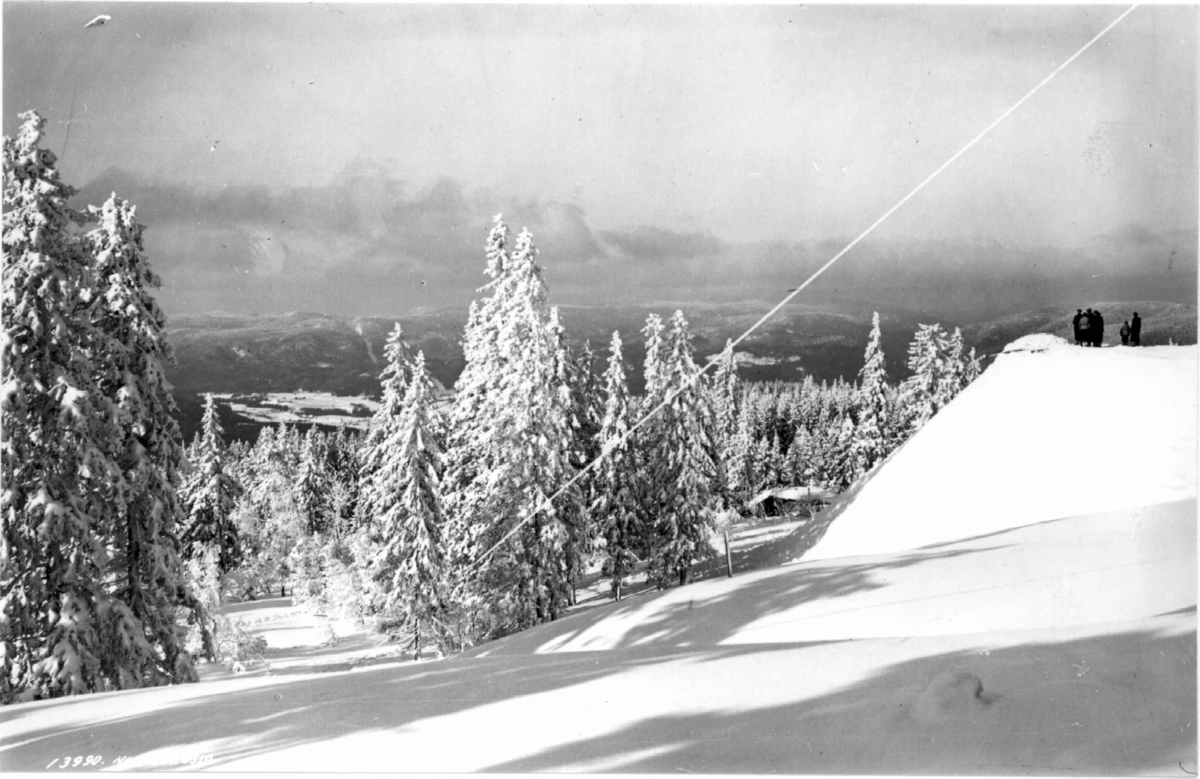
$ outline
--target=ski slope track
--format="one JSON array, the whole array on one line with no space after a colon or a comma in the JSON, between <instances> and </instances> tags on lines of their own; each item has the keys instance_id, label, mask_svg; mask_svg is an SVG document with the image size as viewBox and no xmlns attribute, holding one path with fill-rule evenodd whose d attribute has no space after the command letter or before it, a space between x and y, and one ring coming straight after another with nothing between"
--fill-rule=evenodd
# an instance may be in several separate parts
<instances>
[{"instance_id":1,"label":"ski slope track","mask_svg":"<svg viewBox=\"0 0 1200 779\"><path fill-rule=\"evenodd\" d=\"M294 610L248 604L274 652L271 673L213 676L199 684L62 699L0 708L0 769L37 772L66 755L103 755L99 769L306 772L481 772L782 773L1189 776L1196 772L1196 347L1078 349L1040 335L1020 341L892 457L807 524L741 558L734 577L712 576L684 587L578 610L554 622L440 661L397 662L372 638L321 647L321 631ZM202 756L202 764L177 765L189 756Z\"/></svg>"}]
</instances>

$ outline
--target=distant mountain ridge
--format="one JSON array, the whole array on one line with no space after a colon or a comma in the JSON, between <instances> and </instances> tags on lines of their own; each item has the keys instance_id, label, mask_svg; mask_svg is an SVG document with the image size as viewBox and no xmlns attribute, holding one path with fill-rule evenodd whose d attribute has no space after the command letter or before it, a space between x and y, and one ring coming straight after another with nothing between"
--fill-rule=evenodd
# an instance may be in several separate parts
<instances>
[{"instance_id":1,"label":"distant mountain ridge","mask_svg":"<svg viewBox=\"0 0 1200 779\"><path fill-rule=\"evenodd\" d=\"M420 310L394 317L342 317L304 310L255 316L218 312L171 316L166 328L178 362L167 370L182 409L184 433L190 437L198 393L212 392L247 394L303 390L378 398L385 340L397 322L414 352L423 351L433 377L450 389L465 365L460 343L468 312L458 307ZM798 381L809 375L819 381L856 380L866 346L873 308L869 305L796 305L786 307L738 346L739 374L745 381ZM643 388L644 341L641 331L650 312L667 317L678 307L687 316L700 362L720 353L727 340L742 334L771 307L767 302L750 301L726 304L661 302L651 306L601 307L560 306L560 315L569 341L577 350L586 340L596 354L596 371L603 371L613 330L620 331L630 389L639 394ZM1028 333L1048 332L1070 339L1072 308L1045 307L971 324L940 319L947 331L962 325L965 343L982 355L996 353L1006 344ZM1196 343L1196 306L1148 301L1090 303L1106 315L1106 342L1119 344L1119 324L1137 309L1144 319L1143 343ZM923 311L880 310L884 349L890 381L906 378L907 349L918 324L940 321Z\"/></svg>"}]
</instances>

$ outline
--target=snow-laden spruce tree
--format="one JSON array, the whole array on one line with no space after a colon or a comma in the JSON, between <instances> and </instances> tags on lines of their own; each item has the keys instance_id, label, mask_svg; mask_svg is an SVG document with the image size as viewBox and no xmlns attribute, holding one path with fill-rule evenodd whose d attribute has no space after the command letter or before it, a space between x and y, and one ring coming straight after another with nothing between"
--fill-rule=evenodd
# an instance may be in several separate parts
<instances>
[{"instance_id":1,"label":"snow-laden spruce tree","mask_svg":"<svg viewBox=\"0 0 1200 779\"><path fill-rule=\"evenodd\" d=\"M860 372L859 401L859 420L850 449L850 474L853 480L868 472L889 453L891 446L891 404L886 379L886 368L882 345L879 313L874 312L872 326L864 358L864 365Z\"/></svg>"},{"instance_id":2,"label":"snow-laden spruce tree","mask_svg":"<svg viewBox=\"0 0 1200 779\"><path fill-rule=\"evenodd\" d=\"M596 372L596 355L586 341L578 356L569 362L570 371L566 377L572 405L573 443L571 459L572 468L577 472L587 467L599 455L601 443L599 435L605 414L605 402L602 379ZM585 473L578 483L578 507L587 514L571 524L585 531L578 537L584 541L575 557L577 561L589 561L594 554L602 530L591 508L599 494L598 471L594 469ZM572 603L576 602L574 584L572 590Z\"/></svg>"},{"instance_id":3,"label":"snow-laden spruce tree","mask_svg":"<svg viewBox=\"0 0 1200 779\"><path fill-rule=\"evenodd\" d=\"M707 405L705 388L701 384L686 320L680 310L670 319L670 331L664 344L666 355L661 376L663 395L670 399L657 418L648 424L652 446L647 475L654 491L654 515L647 572L648 577L664 588L672 578L681 585L688 584L693 564L711 556L713 551L709 542L713 521L713 510L719 508L721 491L711 410Z\"/></svg>"},{"instance_id":4,"label":"snow-laden spruce tree","mask_svg":"<svg viewBox=\"0 0 1200 779\"><path fill-rule=\"evenodd\" d=\"M760 481L759 460L757 456L753 422L754 412L754 403L742 402L737 419L737 428L726 456L726 487L730 494L738 505L744 505L754 497L754 492Z\"/></svg>"},{"instance_id":5,"label":"snow-laden spruce tree","mask_svg":"<svg viewBox=\"0 0 1200 779\"><path fill-rule=\"evenodd\" d=\"M96 304L92 311L93 324L108 337L105 347L97 349L97 374L100 392L114 400L118 435L113 441L113 458L121 472L113 499L112 557L108 566L111 606L104 622L111 651L101 660L107 677L127 676L118 685L125 687L168 683L193 677L189 659L183 654L176 624L177 608L195 612L199 604L185 584L178 538L183 511L177 496L182 460L181 434L176 419L178 412L162 364L174 359L165 335L165 317L150 291L162 284L144 255L143 226L136 221L136 208L114 195L99 208L90 208L99 225L85 236L85 243L92 256Z\"/></svg>"},{"instance_id":6,"label":"snow-laden spruce tree","mask_svg":"<svg viewBox=\"0 0 1200 779\"><path fill-rule=\"evenodd\" d=\"M117 225L119 206L113 201L99 235L85 239L77 229L90 219L66 205L75 191L59 179L54 153L39 147L44 121L36 112L26 112L17 138L3 138L3 232L4 262L2 394L0 398L0 514L3 518L0 568L0 700L5 702L193 679L195 674L173 631L175 607L197 605L179 585L178 559L172 555L171 468L170 420L158 416L161 332L154 322L145 285L153 286L138 246L124 246L137 230ZM109 250L98 273L90 253L95 244ZM108 271L123 263L130 279L106 278ZM140 368L150 372L147 378L124 374ZM150 510L150 516L132 516L133 510Z\"/></svg>"},{"instance_id":7,"label":"snow-laden spruce tree","mask_svg":"<svg viewBox=\"0 0 1200 779\"><path fill-rule=\"evenodd\" d=\"M798 485L813 484L815 477L815 470L813 469L812 438L807 429L801 426L796 432L786 454L784 469L791 484Z\"/></svg>"},{"instance_id":8,"label":"snow-laden spruce tree","mask_svg":"<svg viewBox=\"0 0 1200 779\"><path fill-rule=\"evenodd\" d=\"M731 340L727 340L725 348L718 359L718 363L711 385L711 405L713 409L716 437L723 451L728 448L737 432L741 391L736 362Z\"/></svg>"},{"instance_id":9,"label":"snow-laden spruce tree","mask_svg":"<svg viewBox=\"0 0 1200 779\"><path fill-rule=\"evenodd\" d=\"M255 589L279 588L281 598L286 593L285 584L289 576L288 559L304 534L304 521L296 501L294 488L300 455L292 450L299 444L282 421L277 427L263 429L250 455L249 469L254 475L237 501L233 515L244 557L243 575Z\"/></svg>"},{"instance_id":10,"label":"snow-laden spruce tree","mask_svg":"<svg viewBox=\"0 0 1200 779\"><path fill-rule=\"evenodd\" d=\"M226 446L223 428L218 418L214 396L209 392L205 397L205 403L197 448L197 460L193 465L193 472L183 488L188 517L187 526L182 538L186 555L193 556L203 547L211 546L217 549L219 569L223 575L234 569L242 559L237 525L233 519L233 506L243 489L226 469Z\"/></svg>"},{"instance_id":11,"label":"snow-laden spruce tree","mask_svg":"<svg viewBox=\"0 0 1200 779\"><path fill-rule=\"evenodd\" d=\"M656 314L649 314L645 327L641 331L645 338L644 379L644 410L649 412L664 399L667 379L666 355L663 336L665 328L660 316Z\"/></svg>"},{"instance_id":12,"label":"snow-laden spruce tree","mask_svg":"<svg viewBox=\"0 0 1200 779\"><path fill-rule=\"evenodd\" d=\"M951 336L938 325L920 325L910 346L908 366L914 374L902 384L900 395L908 434L914 433L979 375L981 368L973 350L966 354L961 332L957 327Z\"/></svg>"},{"instance_id":13,"label":"snow-laden spruce tree","mask_svg":"<svg viewBox=\"0 0 1200 779\"><path fill-rule=\"evenodd\" d=\"M594 377L589 363L586 368L579 365L571 356L557 307L551 307L548 326L554 345L553 373L555 390L562 405L566 410L568 427L571 435L568 451L568 459L571 472L575 473L586 466L596 454L595 438L598 420L594 392ZM568 584L568 601L571 606L576 604L576 584L594 554L597 534L590 511L591 473L574 484L568 499L559 501L559 516L568 533L564 566Z\"/></svg>"},{"instance_id":14,"label":"snow-laden spruce tree","mask_svg":"<svg viewBox=\"0 0 1200 779\"><path fill-rule=\"evenodd\" d=\"M592 507L605 545L604 573L610 580L614 598L620 600L624 581L633 571L638 559L637 551L644 543L638 508L639 495L636 487L638 464L633 443L628 433L631 426L630 413L630 400L624 368L620 335L614 331L610 347L610 356L604 377L605 391L604 415L597 439L603 458L596 470L596 496Z\"/></svg>"},{"instance_id":15,"label":"snow-laden spruce tree","mask_svg":"<svg viewBox=\"0 0 1200 779\"><path fill-rule=\"evenodd\" d=\"M369 524L380 511L375 501L386 499L374 483L374 474L389 454L381 443L396 437L398 430L409 379L412 372L412 362L407 344L404 340L402 327L396 323L385 344L384 352L385 366L380 375L382 394L380 407L374 413L364 440L359 465L360 498L357 506L360 524Z\"/></svg>"},{"instance_id":16,"label":"snow-laden spruce tree","mask_svg":"<svg viewBox=\"0 0 1200 779\"><path fill-rule=\"evenodd\" d=\"M487 273L493 280L483 288L490 295L473 308L464 335L465 366L457 384L448 437L446 496L448 550L460 575L455 585L459 601L476 621L468 630L501 634L555 618L567 603L570 583L567 550L573 532L566 522L572 514L561 507L578 498L569 493L548 509L538 507L572 476L570 403L556 374L556 339L550 325L546 290L531 234L522 230L510 255L506 250L507 227L498 215L487 242Z\"/></svg>"},{"instance_id":17,"label":"snow-laden spruce tree","mask_svg":"<svg viewBox=\"0 0 1200 779\"><path fill-rule=\"evenodd\" d=\"M853 483L856 478L858 471L851 453L856 427L851 416L847 414L841 418L840 424L837 428L836 436L831 440L831 453L827 466L830 476L830 485L839 491L845 490Z\"/></svg>"},{"instance_id":18,"label":"snow-laden spruce tree","mask_svg":"<svg viewBox=\"0 0 1200 779\"><path fill-rule=\"evenodd\" d=\"M26 113L17 139L3 138L4 191L3 244L5 252L3 318L3 492L4 544L0 561L3 579L3 700L87 692L99 688L100 643L97 607L104 596L103 580L107 563L106 539L93 512L100 508L86 476L117 469L106 453L108 438L115 433L95 385L89 352L96 338L84 298L92 284L85 247L71 232L84 218L66 205L75 190L59 181L53 152L38 147L44 122L36 113Z\"/></svg>"},{"instance_id":19,"label":"snow-laden spruce tree","mask_svg":"<svg viewBox=\"0 0 1200 779\"><path fill-rule=\"evenodd\" d=\"M311 536L322 532L326 529L331 497L329 479L325 469L326 449L324 438L314 425L305 436L301 453L299 470L295 484L296 504L304 519L306 533Z\"/></svg>"},{"instance_id":20,"label":"snow-laden spruce tree","mask_svg":"<svg viewBox=\"0 0 1200 779\"><path fill-rule=\"evenodd\" d=\"M939 324L920 324L908 351L908 367L914 374L904 382L902 396L910 433L918 431L947 401L945 376L948 372L946 362L946 334Z\"/></svg>"},{"instance_id":21,"label":"snow-laden spruce tree","mask_svg":"<svg viewBox=\"0 0 1200 779\"><path fill-rule=\"evenodd\" d=\"M441 535L444 519L440 487L441 453L432 419L433 385L425 366L423 353L417 352L397 425L389 426L390 435L378 442L379 459L370 484L376 511L369 527L369 573L376 586L376 609L383 629L413 631L413 647L419 652L422 636L441 636L445 607L443 561Z\"/></svg>"},{"instance_id":22,"label":"snow-laden spruce tree","mask_svg":"<svg viewBox=\"0 0 1200 779\"><path fill-rule=\"evenodd\" d=\"M953 333L943 340L942 347L945 358L945 369L939 380L939 394L947 403L957 395L966 384L966 356L964 344L960 328L956 327Z\"/></svg>"},{"instance_id":23,"label":"snow-laden spruce tree","mask_svg":"<svg viewBox=\"0 0 1200 779\"><path fill-rule=\"evenodd\" d=\"M973 346L966 357L963 372L963 386L964 388L976 380L982 374L982 358L977 356Z\"/></svg>"},{"instance_id":24,"label":"snow-laden spruce tree","mask_svg":"<svg viewBox=\"0 0 1200 779\"><path fill-rule=\"evenodd\" d=\"M660 498L657 485L652 476L652 463L658 440L658 421L653 419L644 423L655 411L665 397L667 370L664 340L665 327L659 315L651 313L647 316L646 324L640 332L644 337L646 355L643 364L644 391L642 396L631 398L630 413L634 426L640 425L633 434L631 456L636 465L635 488L638 494L639 525L648 531L643 534L643 540L648 544L650 536L648 530L655 521L655 514ZM640 550L644 559L648 554L648 546Z\"/></svg>"},{"instance_id":25,"label":"snow-laden spruce tree","mask_svg":"<svg viewBox=\"0 0 1200 779\"><path fill-rule=\"evenodd\" d=\"M409 377L412 371L412 362L407 344L404 340L402 326L397 322L385 342L384 353L385 366L379 377L382 391L381 404L372 417L363 445L359 468L360 485L367 485L385 453L380 447L380 442L394 437L401 415ZM364 491L359 506L362 522L369 522L375 510L372 502L374 493Z\"/></svg>"}]
</instances>

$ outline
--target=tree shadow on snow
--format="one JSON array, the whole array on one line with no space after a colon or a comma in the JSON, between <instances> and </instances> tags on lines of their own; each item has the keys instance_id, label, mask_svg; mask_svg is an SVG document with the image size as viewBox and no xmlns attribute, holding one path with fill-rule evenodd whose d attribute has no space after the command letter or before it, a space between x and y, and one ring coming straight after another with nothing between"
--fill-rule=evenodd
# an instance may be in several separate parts
<instances>
[{"instance_id":1,"label":"tree shadow on snow","mask_svg":"<svg viewBox=\"0 0 1200 779\"><path fill-rule=\"evenodd\" d=\"M73 720L70 728L57 724L43 728L15 730L9 737L15 742L0 757L5 771L43 770L54 757L70 754L128 755L160 750L195 752L197 743L212 739L229 739L234 743L219 750L205 768L216 768L229 761L352 734L400 728L407 724L496 702L582 683L643 663L662 661L658 652L618 658L608 655L599 663L592 652L532 658L453 658L443 662L395 663L330 675L272 677L249 689L229 689L221 682L212 683L211 693L177 702L163 702L154 689L132 691L115 695L146 696L144 708L131 716L105 717L102 708L93 721ZM86 699L64 700L56 705L93 705L99 701L89 695ZM142 770L157 770L152 764Z\"/></svg>"},{"instance_id":2,"label":"tree shadow on snow","mask_svg":"<svg viewBox=\"0 0 1200 779\"><path fill-rule=\"evenodd\" d=\"M8 770L41 770L53 757L65 754L124 754L130 750L130 734L136 734L139 752L161 749L187 750L190 744L213 738L237 740L219 751L210 767L248 756L377 729L394 729L419 720L441 716L507 699L582 684L636 666L663 663L682 656L704 658L790 648L826 642L760 644L718 649L716 655L696 650L715 646L751 621L804 602L834 598L887 586L876 574L984 550L964 549L910 554L858 565L792 566L745 577L737 586L704 598L700 583L664 594L689 597L650 614L637 615L615 651L533 654L538 645L559 641L592 624L596 614L569 617L438 662L399 662L393 657L328 662L318 668L282 669L268 676L255 676L253 689L229 689L224 681L211 681L211 693L174 702L155 699L155 689L116 693L122 696L146 696L144 713L121 717L98 715L65 733L60 726L21 731L12 739L20 743L0 757ZM654 602L654 598L639 598L610 606L616 616ZM77 701L82 706L94 705L90 696ZM67 699L51 705L71 705Z\"/></svg>"},{"instance_id":3,"label":"tree shadow on snow","mask_svg":"<svg viewBox=\"0 0 1200 779\"><path fill-rule=\"evenodd\" d=\"M888 573L922 564L995 550L999 546L910 552L853 563L823 561L809 565L786 566L737 576L736 586L726 587L720 581L700 582L658 593L659 599L646 595L595 608L470 650L469 654L480 656L527 654L552 651L576 640L571 649L582 651L615 649L714 646L743 632L743 628L760 619L810 603L835 600L888 587ZM805 640L802 626L798 627L796 640Z\"/></svg>"},{"instance_id":4,"label":"tree shadow on snow","mask_svg":"<svg viewBox=\"0 0 1200 779\"><path fill-rule=\"evenodd\" d=\"M557 772L570 771L675 774L681 773L1024 774L1126 775L1148 771L1184 776L1196 773L1196 636L1194 631L1177 636L1135 631L1056 643L1034 643L989 651L951 652L898 663L865 680L828 694L782 705L739 711L687 713L643 719L605 735L553 746L540 753L487 767L488 772ZM807 673L800 654L796 674Z\"/></svg>"}]
</instances>

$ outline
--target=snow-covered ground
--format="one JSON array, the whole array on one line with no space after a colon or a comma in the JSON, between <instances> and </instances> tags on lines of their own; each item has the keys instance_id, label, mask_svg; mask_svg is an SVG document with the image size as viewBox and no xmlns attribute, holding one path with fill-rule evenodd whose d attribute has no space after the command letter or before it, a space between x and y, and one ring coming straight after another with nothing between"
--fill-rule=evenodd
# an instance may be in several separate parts
<instances>
[{"instance_id":1,"label":"snow-covered ground","mask_svg":"<svg viewBox=\"0 0 1200 779\"><path fill-rule=\"evenodd\" d=\"M1197 347L1079 348L1051 335L1034 335L1011 344L989 369L878 469L856 485L824 514L829 530L802 558L808 560L905 549L1042 521L1190 498L1197 494Z\"/></svg>"},{"instance_id":2,"label":"snow-covered ground","mask_svg":"<svg viewBox=\"0 0 1200 779\"><path fill-rule=\"evenodd\" d=\"M292 424L299 422L324 425L330 427L345 425L353 428L366 429L371 415L380 407L378 402L364 396L341 396L326 392L297 392L263 393L248 395L237 395L229 393L213 393L216 399L229 405L232 410L254 421L275 424L281 422Z\"/></svg>"},{"instance_id":3,"label":"snow-covered ground","mask_svg":"<svg viewBox=\"0 0 1200 779\"><path fill-rule=\"evenodd\" d=\"M394 650L358 633L336 641L282 601L241 607L271 643L271 671L212 678L202 684L35 703L0 710L0 768L39 771L65 756L103 756L103 769L165 770L190 757L203 761L183 768L261 771L772 773L1145 774L1184 776L1196 773L1196 347L1088 350L1053 347L1006 355L859 489L818 517L740 557L739 574L581 610L558 621L441 661L399 662ZM1029 457L992 456L1018 440Z\"/></svg>"}]
</instances>

